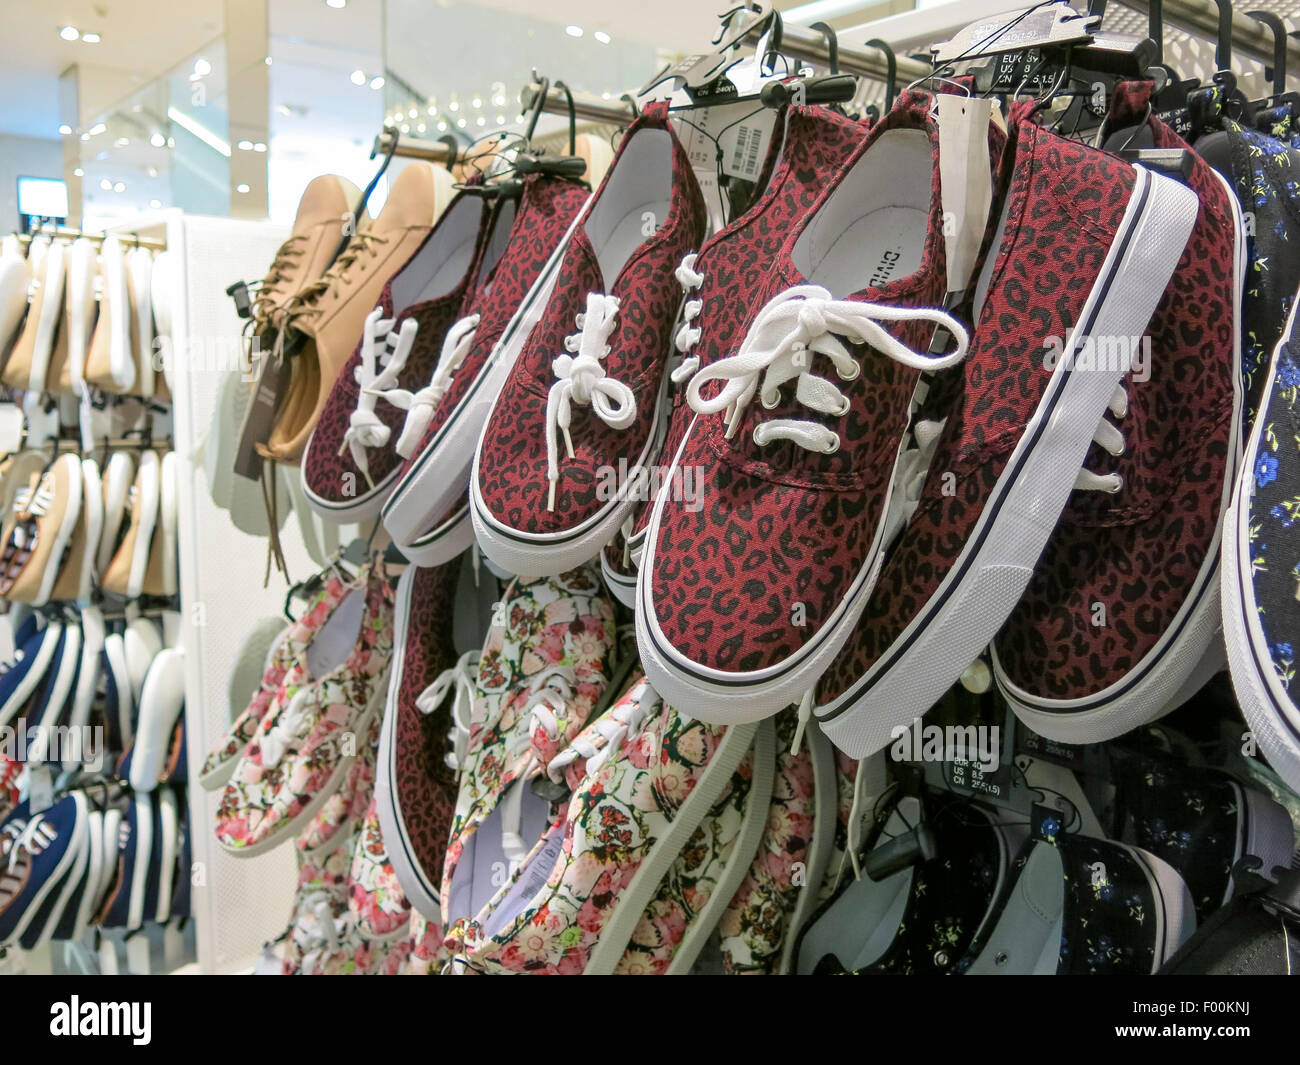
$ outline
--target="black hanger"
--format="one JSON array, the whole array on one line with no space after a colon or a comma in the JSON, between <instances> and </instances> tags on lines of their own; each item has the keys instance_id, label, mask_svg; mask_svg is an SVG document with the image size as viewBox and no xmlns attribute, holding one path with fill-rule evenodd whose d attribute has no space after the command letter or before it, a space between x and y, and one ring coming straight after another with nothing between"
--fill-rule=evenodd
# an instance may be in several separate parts
<instances>
[{"instance_id":1,"label":"black hanger","mask_svg":"<svg viewBox=\"0 0 1300 1065\"><path fill-rule=\"evenodd\" d=\"M555 88L560 89L563 93L566 99L568 115L568 129L569 133L568 144L568 155L572 157L576 152L576 115L574 99L571 91L565 82L557 79L554 83Z\"/></svg>"},{"instance_id":2,"label":"black hanger","mask_svg":"<svg viewBox=\"0 0 1300 1065\"><path fill-rule=\"evenodd\" d=\"M838 39L836 31L824 20L810 24L809 29L822 33L827 45L828 57L828 70L831 75L839 74L838 51Z\"/></svg>"},{"instance_id":3,"label":"black hanger","mask_svg":"<svg viewBox=\"0 0 1300 1065\"><path fill-rule=\"evenodd\" d=\"M712 84L730 61L732 51L738 47L752 30L772 24L776 15L769 0L749 0L733 7L720 16L721 26L712 43L714 47L712 51L687 55L676 63L665 66L648 81L637 93L638 97L644 97L661 84L670 80L689 92ZM779 27L776 40L779 42Z\"/></svg>"},{"instance_id":4,"label":"black hanger","mask_svg":"<svg viewBox=\"0 0 1300 1065\"><path fill-rule=\"evenodd\" d=\"M1251 107L1256 111L1257 121L1262 122L1268 117L1260 111L1288 108L1293 118L1300 110L1300 94L1286 90L1288 34L1284 21L1275 13L1267 10L1246 11L1248 16L1266 26L1273 36L1273 58L1270 69L1274 94L1259 101L1253 101Z\"/></svg>"},{"instance_id":5,"label":"black hanger","mask_svg":"<svg viewBox=\"0 0 1300 1065\"><path fill-rule=\"evenodd\" d=\"M897 58L895 52L889 44L880 38L874 38L867 41L866 45L880 51L885 55L887 68L886 83L885 113L890 111L897 96Z\"/></svg>"},{"instance_id":6,"label":"black hanger","mask_svg":"<svg viewBox=\"0 0 1300 1065\"><path fill-rule=\"evenodd\" d=\"M550 78L541 77L534 68L533 73L533 80L538 88L534 89L530 87L529 92L534 93L528 102L528 114L525 132L525 139L531 142L544 105L545 100L550 88Z\"/></svg>"}]
</instances>

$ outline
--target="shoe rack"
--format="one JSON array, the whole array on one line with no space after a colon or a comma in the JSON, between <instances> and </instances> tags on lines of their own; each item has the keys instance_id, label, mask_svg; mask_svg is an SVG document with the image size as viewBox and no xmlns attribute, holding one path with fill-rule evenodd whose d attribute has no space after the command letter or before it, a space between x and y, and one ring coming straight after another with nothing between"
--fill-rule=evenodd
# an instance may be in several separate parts
<instances>
[{"instance_id":1,"label":"shoe rack","mask_svg":"<svg viewBox=\"0 0 1300 1065\"><path fill-rule=\"evenodd\" d=\"M188 359L185 353L237 351L242 323L224 289L239 277L261 276L288 232L267 222L193 216L171 209L114 228L113 232L165 239L177 267L178 305L173 315L173 349L178 355L173 385L174 438L179 480L178 521L181 620L180 641L185 650L187 739L190 781L195 781L206 752L217 742L231 721L230 676L245 637L261 618L281 616L286 589L284 578L274 573L263 587L267 540L241 531L211 497L201 457L203 447L216 446L210 432L220 390L227 374L240 372L235 365L216 365L218 359ZM229 973L251 971L265 942L282 931L289 917L296 870L292 846L245 860L219 850L211 830L219 796L193 784L188 790L192 836L192 903L199 971ZM318 569L319 543L309 551L296 515L290 514L280 534L289 572L299 579ZM221 432L238 432L238 426L221 426Z\"/></svg>"}]
</instances>

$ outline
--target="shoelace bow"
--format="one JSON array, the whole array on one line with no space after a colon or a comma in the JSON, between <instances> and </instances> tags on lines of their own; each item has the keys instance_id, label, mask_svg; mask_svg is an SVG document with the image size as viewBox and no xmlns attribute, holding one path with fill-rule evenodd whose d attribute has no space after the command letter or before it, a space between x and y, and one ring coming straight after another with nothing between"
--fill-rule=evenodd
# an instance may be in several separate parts
<instances>
[{"instance_id":1,"label":"shoelace bow","mask_svg":"<svg viewBox=\"0 0 1300 1065\"><path fill-rule=\"evenodd\" d=\"M1074 489L1084 491L1100 491L1114 494L1121 490L1124 482L1121 474L1117 472L1101 475L1082 467L1076 477ZM1093 437L1094 442L1110 455L1117 458L1125 452L1125 439L1120 429L1103 417ZM1117 385L1108 405L1108 412L1118 420L1125 416L1128 408L1127 393L1123 383Z\"/></svg>"},{"instance_id":2,"label":"shoelace bow","mask_svg":"<svg viewBox=\"0 0 1300 1065\"><path fill-rule=\"evenodd\" d=\"M557 428L563 434L568 458L574 458L570 427L572 402L591 406L594 413L612 429L622 430L632 425L636 417L636 399L630 387L608 376L602 361L611 349L608 340L613 331L619 306L618 298L592 292L587 299L586 312L575 316L579 332L566 337L565 345L567 352L556 357L551 365L557 379L549 390L546 411L546 426L548 494L547 511L553 511L559 474Z\"/></svg>"},{"instance_id":3,"label":"shoelace bow","mask_svg":"<svg viewBox=\"0 0 1300 1065\"><path fill-rule=\"evenodd\" d=\"M262 738L260 745L263 768L272 768L279 764L286 752L304 736L311 721L308 702L309 688L304 686L295 693L284 713L279 715L275 723Z\"/></svg>"},{"instance_id":4,"label":"shoelace bow","mask_svg":"<svg viewBox=\"0 0 1300 1065\"><path fill-rule=\"evenodd\" d=\"M453 749L445 757L446 766L459 773L465 765L477 676L477 665L482 652L475 650L462 654L454 666L441 672L416 699L416 708L424 715L430 714L443 704L449 693L455 692L451 710L452 728L449 734Z\"/></svg>"},{"instance_id":5,"label":"shoelace bow","mask_svg":"<svg viewBox=\"0 0 1300 1065\"><path fill-rule=\"evenodd\" d=\"M458 320L446 333L437 363L428 385L413 393L396 387L396 373L390 386L382 386L377 381L372 387L376 389L384 388L381 394L388 402L408 413L395 447L398 454L407 459L413 457L438 406L449 389L455 372L463 363L472 347L480 315L474 314Z\"/></svg>"},{"instance_id":6,"label":"shoelace bow","mask_svg":"<svg viewBox=\"0 0 1300 1065\"><path fill-rule=\"evenodd\" d=\"M390 437L390 429L376 414L377 401L386 389L393 388L410 355L418 330L418 323L412 318L405 319L399 330L394 330L396 318L383 318L381 308L377 307L367 315L363 328L360 364L354 368L354 377L359 387L358 399L338 451L339 456L346 449L369 485L373 487L368 462L367 449L386 446Z\"/></svg>"},{"instance_id":7,"label":"shoelace bow","mask_svg":"<svg viewBox=\"0 0 1300 1065\"><path fill-rule=\"evenodd\" d=\"M902 364L921 371L941 370L964 359L970 343L965 326L947 312L929 308L895 307L863 301L836 300L821 286L806 285L793 288L770 300L754 320L738 353L695 371L687 387L687 402L700 415L727 411L726 438L733 436L744 410L757 392L768 410L779 403L781 385L796 381L795 400L812 411L839 417L849 413L850 401L832 382L811 373L813 353L828 357L841 381L853 380L862 369L840 339L839 335L864 343ZM783 438L811 451L834 453L840 446L839 434L819 422L797 419L775 419L757 424L752 434L759 447ZM954 351L940 357L914 351L887 332L883 322L928 321L946 328L957 341ZM700 393L701 386L715 379L725 383L714 397L706 400Z\"/></svg>"}]
</instances>

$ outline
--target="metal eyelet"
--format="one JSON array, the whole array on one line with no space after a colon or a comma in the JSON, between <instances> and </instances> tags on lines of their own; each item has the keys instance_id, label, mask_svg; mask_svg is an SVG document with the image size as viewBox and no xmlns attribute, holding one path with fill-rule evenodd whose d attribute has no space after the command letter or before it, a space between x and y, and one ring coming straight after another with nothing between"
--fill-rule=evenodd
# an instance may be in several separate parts
<instances>
[{"instance_id":1,"label":"metal eyelet","mask_svg":"<svg viewBox=\"0 0 1300 1065\"><path fill-rule=\"evenodd\" d=\"M1111 494L1117 494L1124 488L1124 478L1118 473L1114 475L1115 479L1114 486L1107 491Z\"/></svg>"},{"instance_id":2,"label":"metal eyelet","mask_svg":"<svg viewBox=\"0 0 1300 1065\"><path fill-rule=\"evenodd\" d=\"M843 400L840 409L834 412L837 417L842 417L848 414L851 409L851 403L847 396L843 398Z\"/></svg>"},{"instance_id":3,"label":"metal eyelet","mask_svg":"<svg viewBox=\"0 0 1300 1065\"><path fill-rule=\"evenodd\" d=\"M825 454L833 454L839 450L841 441L838 434L833 434L827 445L823 450Z\"/></svg>"}]
</instances>

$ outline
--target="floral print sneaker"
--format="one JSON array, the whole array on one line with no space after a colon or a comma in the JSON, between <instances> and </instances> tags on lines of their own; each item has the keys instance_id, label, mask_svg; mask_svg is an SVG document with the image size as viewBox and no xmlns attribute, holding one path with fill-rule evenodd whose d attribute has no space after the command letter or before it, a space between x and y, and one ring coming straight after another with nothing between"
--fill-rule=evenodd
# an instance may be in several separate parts
<instances>
[{"instance_id":1,"label":"floral print sneaker","mask_svg":"<svg viewBox=\"0 0 1300 1065\"><path fill-rule=\"evenodd\" d=\"M360 935L369 940L390 940L408 933L411 907L394 872L380 828L376 797L371 799L352 858L349 876L348 903L351 920Z\"/></svg>"},{"instance_id":2,"label":"floral print sneaker","mask_svg":"<svg viewBox=\"0 0 1300 1065\"><path fill-rule=\"evenodd\" d=\"M242 754L255 735L260 722L276 696L287 671L300 656L350 588L336 573L332 573L319 590L307 611L285 631L276 644L258 690L253 695L246 709L232 724L225 737L206 758L200 773L199 782L206 790L215 790L224 786Z\"/></svg>"},{"instance_id":3,"label":"floral print sneaker","mask_svg":"<svg viewBox=\"0 0 1300 1065\"><path fill-rule=\"evenodd\" d=\"M379 716L374 715L367 738L338 790L332 794L294 841L300 858L309 859L325 855L340 845L340 841L349 838L365 817L375 788L375 772L381 722Z\"/></svg>"},{"instance_id":4,"label":"floral print sneaker","mask_svg":"<svg viewBox=\"0 0 1300 1065\"><path fill-rule=\"evenodd\" d=\"M252 855L294 837L336 790L347 774L383 701L393 645L393 592L378 568L366 568L288 672L224 791L217 812L217 837L219 844L238 856Z\"/></svg>"},{"instance_id":5,"label":"floral print sneaker","mask_svg":"<svg viewBox=\"0 0 1300 1065\"><path fill-rule=\"evenodd\" d=\"M507 588L479 659L471 721L441 885L441 906L447 949L455 951L467 924L484 906L545 831L551 820L550 802L533 791L531 784L547 769L534 743L534 732L555 737L549 745L558 750L582 729L608 684L615 638L614 607L602 588L597 568L591 564L557 577L514 581Z\"/></svg>"},{"instance_id":6,"label":"floral print sneaker","mask_svg":"<svg viewBox=\"0 0 1300 1065\"><path fill-rule=\"evenodd\" d=\"M676 961L687 969L750 866L768 807L774 766L774 741L771 723L724 727L696 722L663 703L643 677L553 761L547 775L572 787L564 815L555 819L514 876L469 925L457 964L478 972L612 973L620 966L635 935L640 946L627 965L649 971ZM665 877L685 852L688 865L677 870L690 878L693 843L709 849L709 833L695 837L748 757L752 828L720 832L733 846L732 860L723 871L707 860L693 863L708 868L710 878L677 891L679 905L662 891ZM685 919L693 908L699 921L689 945Z\"/></svg>"}]
</instances>

